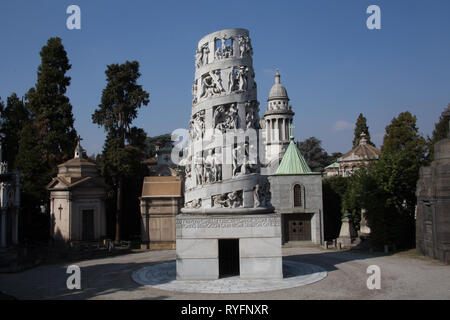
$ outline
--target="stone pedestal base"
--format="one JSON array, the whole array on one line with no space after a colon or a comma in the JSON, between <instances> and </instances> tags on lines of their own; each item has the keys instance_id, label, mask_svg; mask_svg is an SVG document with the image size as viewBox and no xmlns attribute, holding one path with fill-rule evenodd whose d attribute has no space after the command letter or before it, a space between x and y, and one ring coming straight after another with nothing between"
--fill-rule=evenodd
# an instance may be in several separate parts
<instances>
[{"instance_id":1,"label":"stone pedestal base","mask_svg":"<svg viewBox=\"0 0 450 320\"><path fill-rule=\"evenodd\" d=\"M282 269L281 236L281 217L277 214L233 215L193 215L181 214L176 216L176 260L177 280L213 280L219 278L219 266L221 257L219 257L219 239L239 239L239 277L243 279L279 279L283 278Z\"/></svg>"},{"instance_id":2,"label":"stone pedestal base","mask_svg":"<svg viewBox=\"0 0 450 320\"><path fill-rule=\"evenodd\" d=\"M353 240L351 237L339 237L337 240L337 245L338 249L340 244L342 248L347 248L352 246Z\"/></svg>"}]
</instances>

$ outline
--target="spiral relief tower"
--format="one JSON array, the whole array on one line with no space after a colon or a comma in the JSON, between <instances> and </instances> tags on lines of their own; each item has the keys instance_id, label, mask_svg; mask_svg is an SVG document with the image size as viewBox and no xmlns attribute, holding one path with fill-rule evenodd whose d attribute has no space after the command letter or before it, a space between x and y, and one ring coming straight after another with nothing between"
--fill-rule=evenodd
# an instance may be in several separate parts
<instances>
[{"instance_id":1,"label":"spiral relief tower","mask_svg":"<svg viewBox=\"0 0 450 320\"><path fill-rule=\"evenodd\" d=\"M190 126L190 143L185 152L186 179L185 184L185 206L177 217L177 279L216 279L222 275L231 274L238 275L242 278L281 278L281 228L279 215L273 213L274 209L270 202L270 188L267 177L260 175L260 159L265 157L259 150L259 106L252 60L253 51L248 31L244 29L228 29L208 34L199 41L195 57L196 72L192 90L193 96Z\"/></svg>"}]
</instances>

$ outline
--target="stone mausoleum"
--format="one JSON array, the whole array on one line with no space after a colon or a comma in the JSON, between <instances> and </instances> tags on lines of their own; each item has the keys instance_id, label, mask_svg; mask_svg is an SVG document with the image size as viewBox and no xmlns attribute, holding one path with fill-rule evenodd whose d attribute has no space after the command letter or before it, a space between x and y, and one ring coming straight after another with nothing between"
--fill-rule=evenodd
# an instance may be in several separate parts
<instances>
[{"instance_id":1,"label":"stone mausoleum","mask_svg":"<svg viewBox=\"0 0 450 320\"><path fill-rule=\"evenodd\" d=\"M316 244L322 244L323 240L323 212L322 189L322 178L321 173L312 172L295 143L292 133L290 136L290 143L275 173L269 176L271 191L271 201L276 210L282 217L282 238L283 242L296 241L311 241Z\"/></svg>"},{"instance_id":2,"label":"stone mausoleum","mask_svg":"<svg viewBox=\"0 0 450 320\"><path fill-rule=\"evenodd\" d=\"M444 262L450 265L450 160L450 130L449 136L434 145L434 160L431 165L420 169L420 176L417 185L416 195L417 199L416 234L416 248L419 253ZM443 114L446 118L450 118L450 105Z\"/></svg>"},{"instance_id":3,"label":"stone mausoleum","mask_svg":"<svg viewBox=\"0 0 450 320\"><path fill-rule=\"evenodd\" d=\"M141 248L146 249L175 249L176 242L175 227L175 219L182 206L182 178L175 175L165 175L163 176L149 176L144 178L142 192L140 199L141 223Z\"/></svg>"},{"instance_id":4,"label":"stone mausoleum","mask_svg":"<svg viewBox=\"0 0 450 320\"><path fill-rule=\"evenodd\" d=\"M261 170L262 174L267 175L270 182L271 192L271 203L275 208L276 212L281 215L282 231L282 239L283 243L295 241L310 241L316 244L323 244L323 217L322 184L321 174L312 172L294 141L292 131L294 114L286 88L281 83L281 75L277 69L275 76L275 81L270 91L267 101L267 107L261 122L261 133L265 154L265 163Z\"/></svg>"},{"instance_id":5,"label":"stone mausoleum","mask_svg":"<svg viewBox=\"0 0 450 320\"><path fill-rule=\"evenodd\" d=\"M242 279L282 278L281 231L281 219L279 214L274 213L274 209L270 202L270 186L266 176L261 175L259 147L259 108L252 57L253 53L249 32L244 29L228 29L208 34L200 40L196 52L196 68L193 89L193 99L190 126L190 143L185 152L186 162L185 205L176 219L177 280L215 279L229 275L239 275Z\"/></svg>"},{"instance_id":6,"label":"stone mausoleum","mask_svg":"<svg viewBox=\"0 0 450 320\"><path fill-rule=\"evenodd\" d=\"M67 242L78 241L86 241L99 240L106 236L106 224L105 201L107 190L107 186L102 177L99 176L96 165L94 163L82 158L80 142L78 142L75 152L74 158L58 165L58 175L46 186L50 193L50 230L51 236L54 240Z\"/></svg>"}]
</instances>

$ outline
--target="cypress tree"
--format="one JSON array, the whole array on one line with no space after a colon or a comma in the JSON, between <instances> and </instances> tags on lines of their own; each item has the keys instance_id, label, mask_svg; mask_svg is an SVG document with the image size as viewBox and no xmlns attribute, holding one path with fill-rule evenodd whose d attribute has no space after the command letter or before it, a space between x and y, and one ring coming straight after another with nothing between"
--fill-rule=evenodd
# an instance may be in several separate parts
<instances>
[{"instance_id":1,"label":"cypress tree","mask_svg":"<svg viewBox=\"0 0 450 320\"><path fill-rule=\"evenodd\" d=\"M19 144L16 162L16 167L21 176L21 188L23 208L27 215L32 215L33 219L36 213L40 213L40 205L46 204L48 200L46 186L57 171L57 165L71 158L76 145L77 138L71 106L69 99L65 94L71 78L65 75L71 67L67 55L60 38L50 38L40 51L41 63L38 68L36 85L28 91L25 97L25 107L30 115L30 121L24 125L19 135ZM46 230L42 230L42 235L35 235L41 239L45 239L49 234ZM48 217L42 216L42 221L48 221ZM24 226L32 230L36 226Z\"/></svg>"},{"instance_id":2,"label":"cypress tree","mask_svg":"<svg viewBox=\"0 0 450 320\"><path fill-rule=\"evenodd\" d=\"M372 145L375 146L371 141L368 125L367 127L367 119L362 115L364 114L360 113L356 122L354 131L353 148L355 148L359 143L362 132L366 135L367 143Z\"/></svg>"},{"instance_id":3,"label":"cypress tree","mask_svg":"<svg viewBox=\"0 0 450 320\"><path fill-rule=\"evenodd\" d=\"M68 97L65 95L71 79L66 74L71 68L66 52L62 44L61 38L50 38L40 52L41 60L41 64L38 68L36 85L28 93L28 104L33 116L33 122L35 123L40 142L42 145L44 160L47 161L50 167L54 167L62 162L71 158L76 145L77 134L74 126L74 122L71 105Z\"/></svg>"}]
</instances>

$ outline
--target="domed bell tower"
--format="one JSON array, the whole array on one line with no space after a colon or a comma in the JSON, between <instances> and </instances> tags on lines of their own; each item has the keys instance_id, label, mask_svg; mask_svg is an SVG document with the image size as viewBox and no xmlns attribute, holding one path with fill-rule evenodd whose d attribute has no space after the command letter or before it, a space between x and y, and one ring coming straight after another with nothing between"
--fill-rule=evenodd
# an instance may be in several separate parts
<instances>
[{"instance_id":1,"label":"domed bell tower","mask_svg":"<svg viewBox=\"0 0 450 320\"><path fill-rule=\"evenodd\" d=\"M277 69L275 76L275 82L270 91L268 102L267 109L264 115L264 121L263 125L264 129L265 144L266 150L266 161L268 172L266 173L270 174L275 172L290 142L289 135L289 128L293 122L294 113L291 106L289 104L289 98L285 87L280 82L280 73Z\"/></svg>"}]
</instances>

